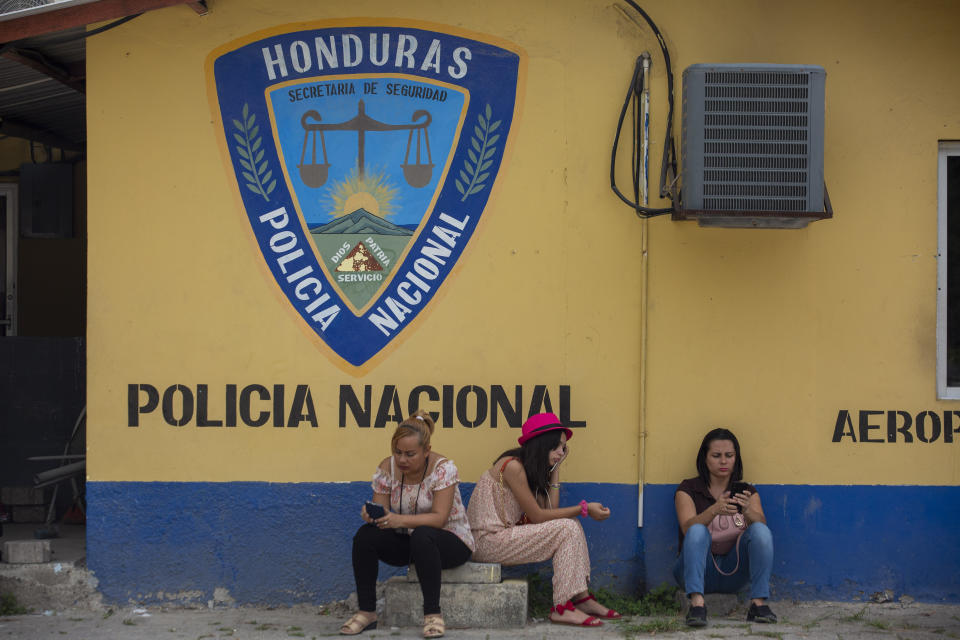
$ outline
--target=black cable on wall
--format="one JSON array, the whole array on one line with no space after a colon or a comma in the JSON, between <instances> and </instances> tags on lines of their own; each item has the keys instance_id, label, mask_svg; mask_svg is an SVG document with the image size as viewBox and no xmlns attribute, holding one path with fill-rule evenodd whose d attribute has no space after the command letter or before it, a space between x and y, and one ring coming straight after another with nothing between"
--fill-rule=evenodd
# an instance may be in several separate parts
<instances>
[{"instance_id":1,"label":"black cable on wall","mask_svg":"<svg viewBox=\"0 0 960 640\"><path fill-rule=\"evenodd\" d=\"M642 114L637 107L644 85L642 57L637 58L634 70L619 117L612 150L610 177L612 190L622 201L633 208L639 217L647 218L672 213L676 207L676 197L672 190L672 183L677 175L676 149L673 136L674 82L670 57L666 43L658 27L644 10L632 0L623 0L641 15L651 28L659 43L664 59L667 77L668 111L661 165L659 192L661 198L670 198L672 206L664 208L649 208L641 205L639 196L642 159L637 144L638 132L642 130ZM616 157L622 128L627 110L632 103L633 107L632 120L633 131L632 154L632 174L633 200L628 199L617 187L615 174L616 168ZM668 184L668 172L673 177Z\"/></svg>"}]
</instances>

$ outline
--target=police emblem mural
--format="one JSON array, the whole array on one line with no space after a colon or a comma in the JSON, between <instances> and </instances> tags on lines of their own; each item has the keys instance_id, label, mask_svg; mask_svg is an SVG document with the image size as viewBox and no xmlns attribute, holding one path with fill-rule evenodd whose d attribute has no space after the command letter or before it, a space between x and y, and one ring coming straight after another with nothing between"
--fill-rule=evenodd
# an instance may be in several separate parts
<instances>
[{"instance_id":1,"label":"police emblem mural","mask_svg":"<svg viewBox=\"0 0 960 640\"><path fill-rule=\"evenodd\" d=\"M523 61L519 49L475 35L388 23L381 25L320 25L248 38L215 51L208 60L212 107L221 124L225 153L253 234L276 284L313 332L344 362L360 367L397 338L430 303L467 246L483 214L499 171L517 111Z\"/></svg>"}]
</instances>

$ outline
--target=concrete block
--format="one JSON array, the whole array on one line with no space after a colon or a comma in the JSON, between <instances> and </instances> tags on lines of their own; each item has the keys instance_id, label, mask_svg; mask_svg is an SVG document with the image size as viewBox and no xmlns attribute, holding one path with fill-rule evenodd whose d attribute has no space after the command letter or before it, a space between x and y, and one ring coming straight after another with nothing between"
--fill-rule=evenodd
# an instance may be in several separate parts
<instances>
[{"instance_id":1,"label":"concrete block","mask_svg":"<svg viewBox=\"0 0 960 640\"><path fill-rule=\"evenodd\" d=\"M20 541L9 541L3 543L3 561L10 564L30 564L51 562L51 549L50 540L22 540Z\"/></svg>"},{"instance_id":2,"label":"concrete block","mask_svg":"<svg viewBox=\"0 0 960 640\"><path fill-rule=\"evenodd\" d=\"M447 628L499 628L522 627L526 622L528 589L527 580L506 580L497 584L462 583L457 584L441 583L440 606ZM420 627L423 622L423 602L419 584L400 576L387 580L384 590L385 599L381 627Z\"/></svg>"},{"instance_id":3,"label":"concrete block","mask_svg":"<svg viewBox=\"0 0 960 640\"><path fill-rule=\"evenodd\" d=\"M45 522L47 510L45 506L13 506L11 509L11 521L14 523L40 523Z\"/></svg>"},{"instance_id":4,"label":"concrete block","mask_svg":"<svg viewBox=\"0 0 960 640\"><path fill-rule=\"evenodd\" d=\"M0 489L0 502L7 506L24 505L42 505L45 503L44 488L22 487L4 487Z\"/></svg>"},{"instance_id":5,"label":"concrete block","mask_svg":"<svg viewBox=\"0 0 960 640\"><path fill-rule=\"evenodd\" d=\"M98 581L83 565L76 565L72 562L63 562L59 560L55 562L28 564L9 564L0 561L0 592L13 594L19 604L29 609L41 611L47 610L60 611L72 609L101 610L103 596L97 591ZM96 631L91 631L86 637L103 637ZM80 631L72 629L71 632L75 633Z\"/></svg>"},{"instance_id":6,"label":"concrete block","mask_svg":"<svg viewBox=\"0 0 960 640\"><path fill-rule=\"evenodd\" d=\"M496 584L501 582L501 565L497 563L480 563L468 562L460 566L441 571L441 584L465 583L474 584ZM411 564L407 574L407 582L418 582L415 565Z\"/></svg>"}]
</instances>

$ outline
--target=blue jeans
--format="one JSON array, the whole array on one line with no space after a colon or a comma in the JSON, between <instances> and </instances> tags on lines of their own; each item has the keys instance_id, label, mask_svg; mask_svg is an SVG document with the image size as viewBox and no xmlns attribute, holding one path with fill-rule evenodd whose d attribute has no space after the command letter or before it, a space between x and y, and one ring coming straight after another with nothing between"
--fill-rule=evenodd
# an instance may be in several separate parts
<instances>
[{"instance_id":1,"label":"blue jeans","mask_svg":"<svg viewBox=\"0 0 960 640\"><path fill-rule=\"evenodd\" d=\"M694 593L737 593L750 581L750 598L768 598L770 577L773 563L773 544L771 532L765 524L757 522L750 525L739 541L739 566L731 576L724 576L718 572L710 556L711 536L706 526L697 523L689 527L684 538L682 550L674 566L674 577L688 596ZM737 552L735 548L728 553L715 558L723 573L731 573L737 565Z\"/></svg>"}]
</instances>

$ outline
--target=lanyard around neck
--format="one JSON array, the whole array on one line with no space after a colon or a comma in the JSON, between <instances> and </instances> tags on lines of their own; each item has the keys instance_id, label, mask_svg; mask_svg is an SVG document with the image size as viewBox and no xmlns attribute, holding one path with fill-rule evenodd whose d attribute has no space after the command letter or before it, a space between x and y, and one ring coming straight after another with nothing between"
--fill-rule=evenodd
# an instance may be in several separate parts
<instances>
[{"instance_id":1,"label":"lanyard around neck","mask_svg":"<svg viewBox=\"0 0 960 640\"><path fill-rule=\"evenodd\" d=\"M423 474L419 484L416 499L414 505L414 511L413 515L416 515L418 511L418 507L419 497L429 464L429 456L425 462ZM402 514L403 502L402 503L405 476L402 472L401 477L401 485L399 503L399 513Z\"/></svg>"}]
</instances>

